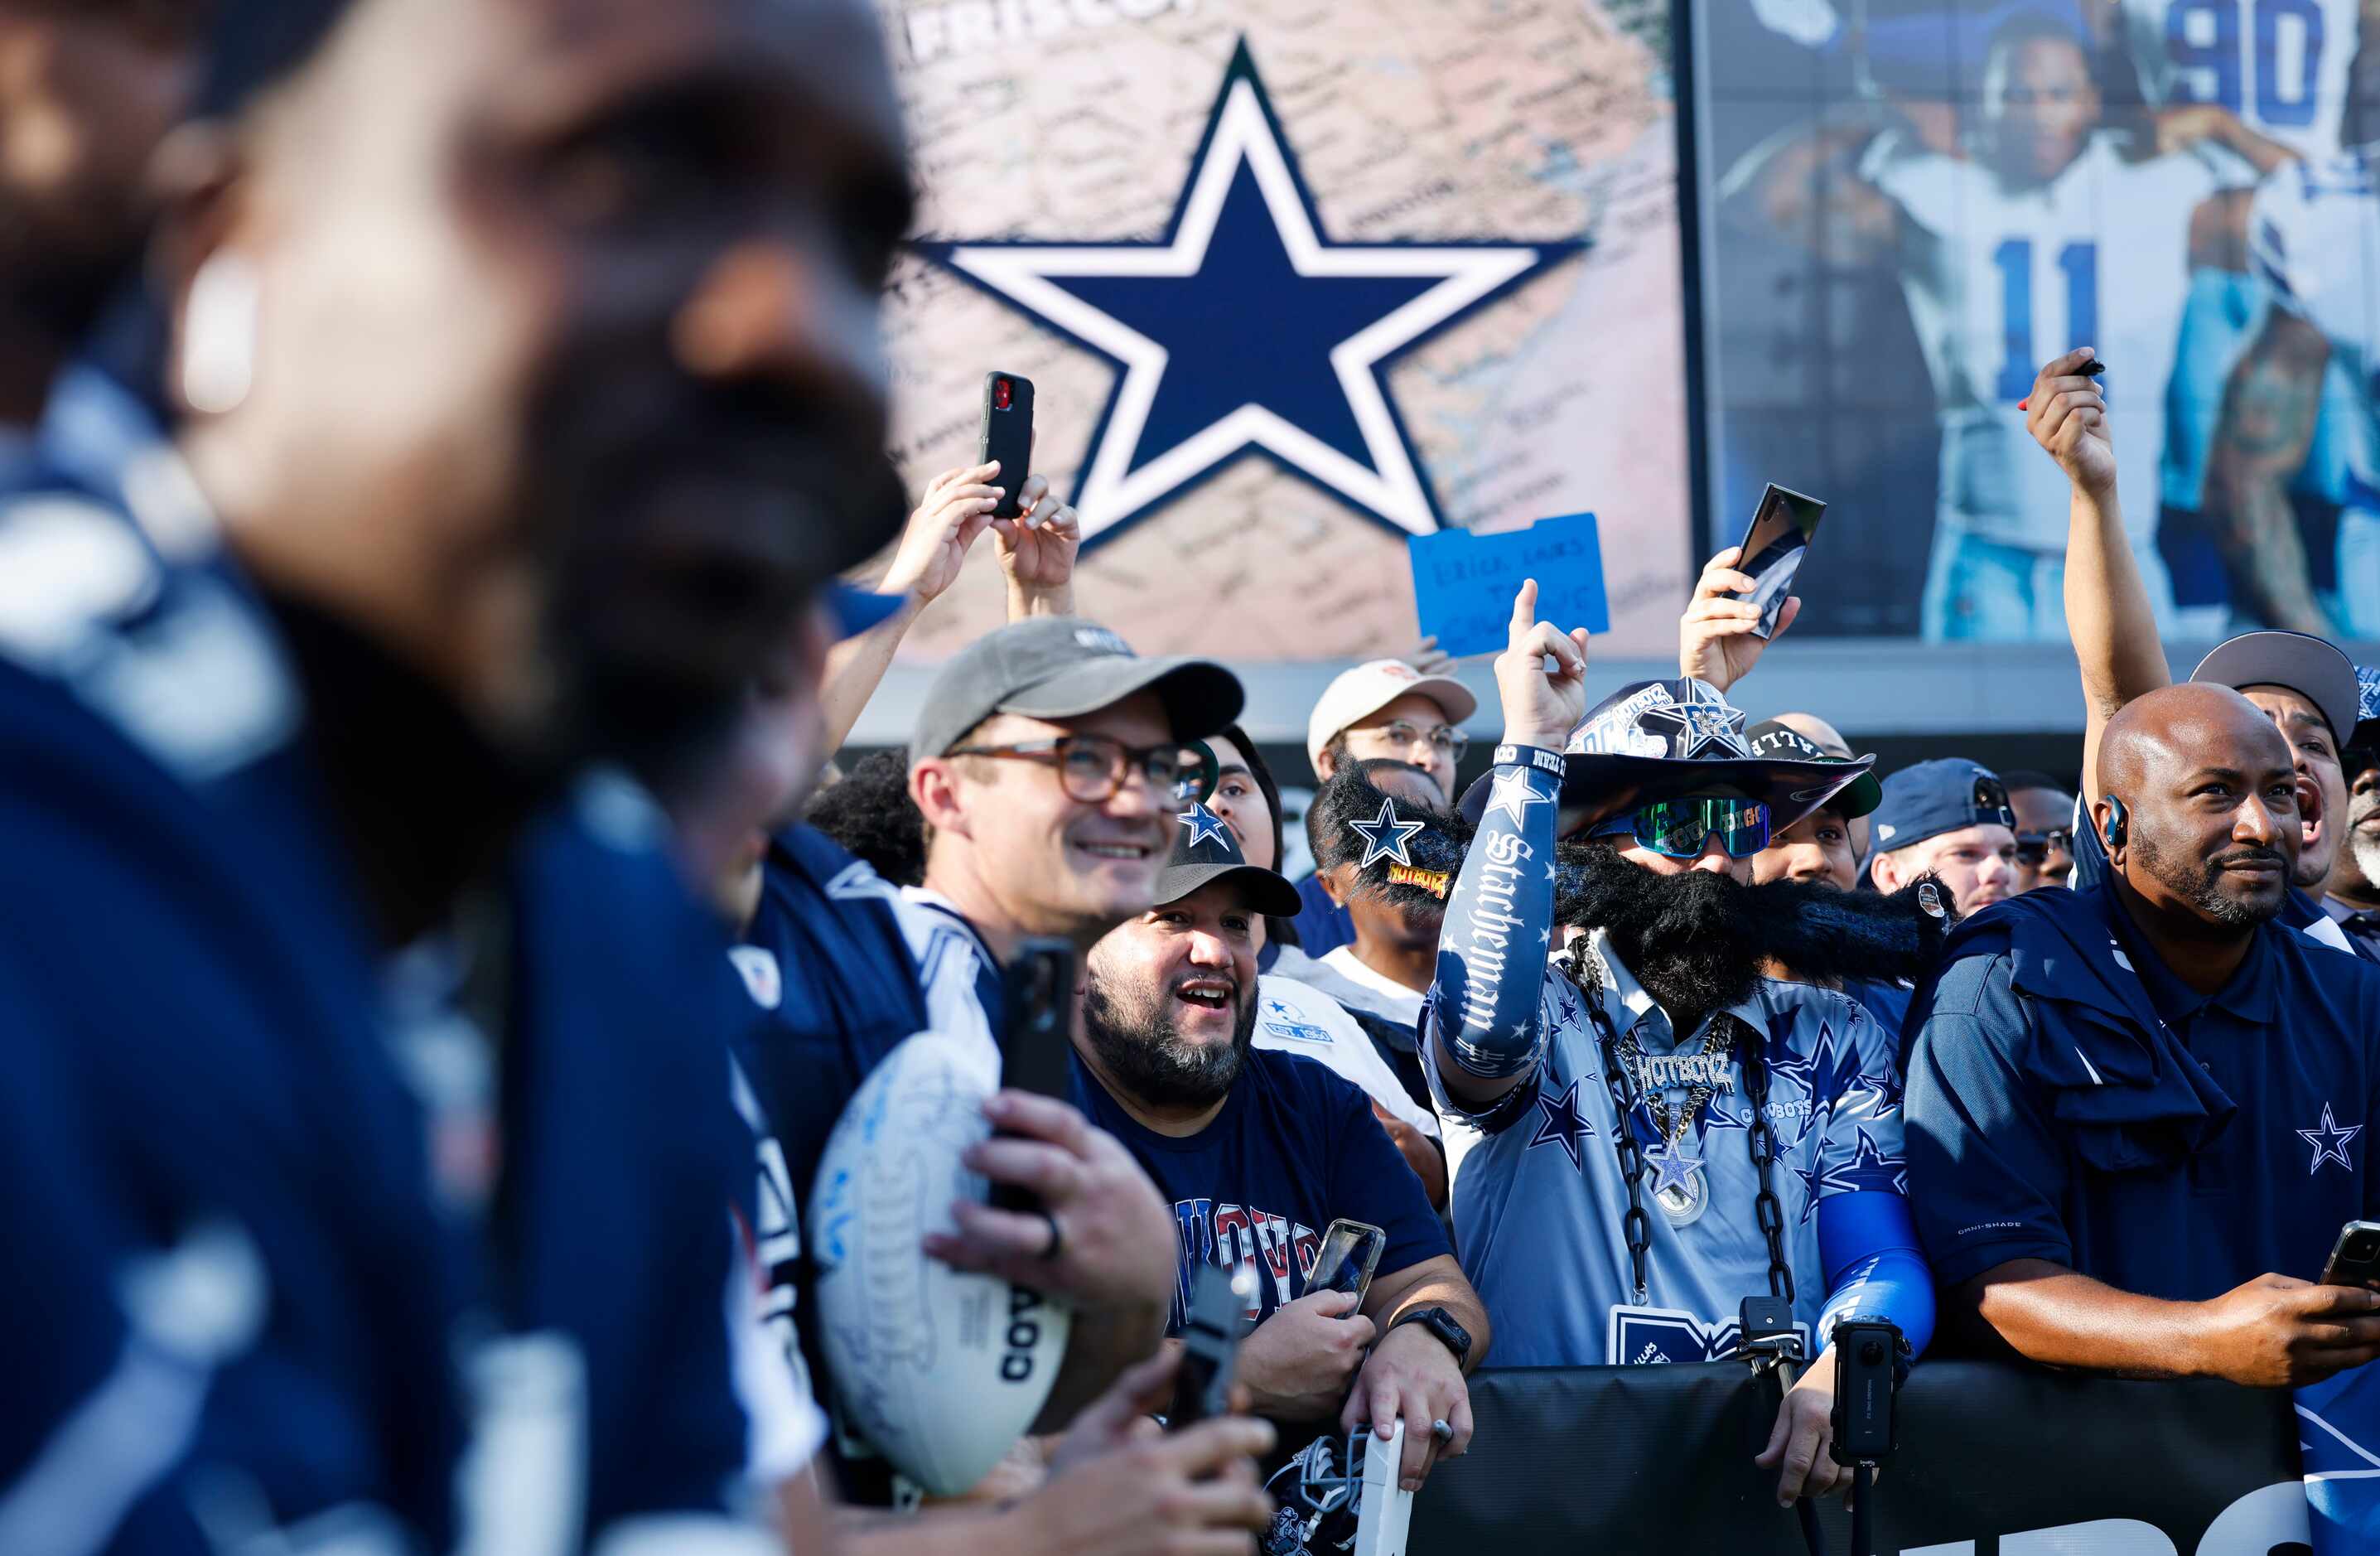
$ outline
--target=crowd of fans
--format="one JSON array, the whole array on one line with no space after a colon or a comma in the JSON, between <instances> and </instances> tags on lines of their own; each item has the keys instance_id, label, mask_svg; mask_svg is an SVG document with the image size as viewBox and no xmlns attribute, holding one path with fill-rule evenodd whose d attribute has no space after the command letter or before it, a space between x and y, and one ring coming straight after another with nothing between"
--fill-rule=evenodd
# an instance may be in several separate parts
<instances>
[{"instance_id":1,"label":"crowd of fans","mask_svg":"<svg viewBox=\"0 0 2380 1556\"><path fill-rule=\"evenodd\" d=\"M2380 1357L2380 1293L2312 1282L2339 1223L2380 1210L2368 1142L2380 1063L2380 677L2313 636L2247 633L2172 685L2119 511L2112 428L2083 349L2042 369L2028 424L2072 488L2065 597L2089 713L2073 784L1944 754L1880 777L1818 709L1748 722L1763 648L1732 552L1712 557L1682 608L1677 677L1605 687L1587 639L1518 593L1488 711L1439 657L1368 662L1335 679L1308 720L1310 876L1286 877L1282 798L1224 663L1143 656L1073 607L1078 518L1045 479L978 465L936 478L904 525L888 486L876 296L909 214L892 84L868 6L290 0L95 9L1 3L0 77L0 107L52 113L76 153L30 176L0 161L0 1145L14 1257L0 1295L0 1550L483 1551L1289 1552L1345 1547L1354 1462L1399 1430L1402 1489L1473 1447L1476 1368L1700 1361L1734 1354L1742 1297L1781 1298L1811 1350L1756 1460L1781 1503L1847 1485L1828 1449L1836 1319L1888 1318L1906 1337L2068 1367L2296 1385ZM1069 1303L1072 1341L1035 1428L971 1493L935 1498L864 1432L817 1325L814 1192L832 1133L868 1076L918 1032L1013 1052L1019 950L1054 938L1080 957L1068 1096L998 1091L964 1163L994 1192L962 1197L919 1255ZM828 769L917 616L990 535L1012 620L939 668L905 748ZM1232 1415L1163 1423L1198 1266L1231 1270L1245 1321ZM1381 1234L1361 1292L1308 1286L1325 1231L1348 1221ZM1475 718L1500 732L1487 771L1457 784ZM889 550L870 590L840 577Z\"/></svg>"}]
</instances>

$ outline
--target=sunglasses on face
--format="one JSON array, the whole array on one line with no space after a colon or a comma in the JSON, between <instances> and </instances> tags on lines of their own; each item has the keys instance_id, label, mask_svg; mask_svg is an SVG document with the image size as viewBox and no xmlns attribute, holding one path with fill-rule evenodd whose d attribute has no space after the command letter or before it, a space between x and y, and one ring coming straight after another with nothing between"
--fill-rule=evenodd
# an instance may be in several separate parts
<instances>
[{"instance_id":1,"label":"sunglasses on face","mask_svg":"<svg viewBox=\"0 0 2380 1556\"><path fill-rule=\"evenodd\" d=\"M1767 847L1770 834L1770 812L1766 803L1722 796L1704 796L1658 802L1597 824L1592 836L1630 835L1641 846L1670 858L1690 859L1701 857L1710 837L1717 835L1730 858L1747 858Z\"/></svg>"},{"instance_id":2,"label":"sunglasses on face","mask_svg":"<svg viewBox=\"0 0 2380 1556\"><path fill-rule=\"evenodd\" d=\"M2041 833L2021 834L2017 841L2017 858L2028 868L2038 869L2052 852L2071 855L2073 833L2070 828L2058 828Z\"/></svg>"}]
</instances>

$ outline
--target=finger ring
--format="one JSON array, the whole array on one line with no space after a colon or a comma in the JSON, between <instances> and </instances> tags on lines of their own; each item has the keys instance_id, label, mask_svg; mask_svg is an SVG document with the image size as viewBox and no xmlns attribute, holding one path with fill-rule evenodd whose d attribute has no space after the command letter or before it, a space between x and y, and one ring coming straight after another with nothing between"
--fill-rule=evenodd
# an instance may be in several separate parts
<instances>
[{"instance_id":1,"label":"finger ring","mask_svg":"<svg viewBox=\"0 0 2380 1556\"><path fill-rule=\"evenodd\" d=\"M1451 1424L1443 1418L1434 1419L1431 1425L1431 1434L1433 1438L1441 1442L1451 1441L1455 1432Z\"/></svg>"},{"instance_id":2,"label":"finger ring","mask_svg":"<svg viewBox=\"0 0 2380 1556\"><path fill-rule=\"evenodd\" d=\"M1062 1254L1063 1247L1063 1236L1060 1223L1054 1213L1045 1209L1040 1212L1049 1228L1050 1237L1048 1244L1038 1256L1043 1262L1054 1262Z\"/></svg>"}]
</instances>

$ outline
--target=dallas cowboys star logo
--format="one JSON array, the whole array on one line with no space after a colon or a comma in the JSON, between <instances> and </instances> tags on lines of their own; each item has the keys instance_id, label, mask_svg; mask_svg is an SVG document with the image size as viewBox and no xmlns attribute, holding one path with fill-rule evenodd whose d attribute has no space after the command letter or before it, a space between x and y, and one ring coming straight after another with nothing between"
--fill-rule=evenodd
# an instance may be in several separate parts
<instances>
[{"instance_id":1,"label":"dallas cowboys star logo","mask_svg":"<svg viewBox=\"0 0 2380 1556\"><path fill-rule=\"evenodd\" d=\"M1536 803L1551 803L1551 797L1536 789L1528 770L1516 767L1499 772L1492 777L1490 794L1482 814L1482 820L1500 811L1509 816L1516 827L1525 828L1527 807Z\"/></svg>"},{"instance_id":2,"label":"dallas cowboys star logo","mask_svg":"<svg viewBox=\"0 0 2380 1556\"><path fill-rule=\"evenodd\" d=\"M1357 868L1367 869L1377 860L1386 858L1396 864L1411 867L1406 840L1427 830L1427 822L1399 821L1393 800L1384 798L1379 813L1372 821L1350 821L1349 829L1365 838L1366 849Z\"/></svg>"},{"instance_id":3,"label":"dallas cowboys star logo","mask_svg":"<svg viewBox=\"0 0 2380 1556\"><path fill-rule=\"evenodd\" d=\"M2319 1128L2295 1131L2315 1150L2308 1171L2310 1175L2318 1171L2325 1162L2334 1161L2351 1173L2355 1167L2347 1155L2346 1148L2362 1131L2363 1125L2341 1127L2335 1123L2331 1104L2325 1103Z\"/></svg>"},{"instance_id":4,"label":"dallas cowboys star logo","mask_svg":"<svg viewBox=\"0 0 2380 1556\"><path fill-rule=\"evenodd\" d=\"M1383 370L1440 331L1585 245L1580 241L1341 244L1319 233L1315 204L1244 42L1227 71L1172 222L1160 241L1087 244L931 242L916 245L925 256L1116 366L1118 378L1090 444L1075 502L1087 547L1219 472L1239 453L1252 448L1392 529L1423 535L1442 528L1443 519L1384 383Z\"/></svg>"},{"instance_id":5,"label":"dallas cowboys star logo","mask_svg":"<svg viewBox=\"0 0 2380 1556\"><path fill-rule=\"evenodd\" d=\"M1693 700L1649 707L1636 716L1641 728L1668 735L1670 756L1677 760L1699 760L1708 756L1741 759L1750 755L1742 736L1744 715L1697 682L1692 682Z\"/></svg>"},{"instance_id":6,"label":"dallas cowboys star logo","mask_svg":"<svg viewBox=\"0 0 2380 1556\"><path fill-rule=\"evenodd\" d=\"M1580 1081L1573 1079L1558 1099L1541 1091L1536 1101L1543 1115L1526 1149L1550 1143L1560 1147L1572 1161L1574 1170L1584 1171L1583 1143L1597 1137L1594 1124L1585 1117L1578 1100Z\"/></svg>"},{"instance_id":7,"label":"dallas cowboys star logo","mask_svg":"<svg viewBox=\"0 0 2380 1556\"><path fill-rule=\"evenodd\" d=\"M1232 843L1225 823L1214 813L1202 804L1195 804L1177 815L1178 825L1190 829L1190 835L1186 842L1187 848L1194 851L1209 841L1227 848Z\"/></svg>"},{"instance_id":8,"label":"dallas cowboys star logo","mask_svg":"<svg viewBox=\"0 0 2380 1556\"><path fill-rule=\"evenodd\" d=\"M1691 1187L1692 1175L1703 1166L1702 1159L1685 1154L1682 1141L1675 1148L1666 1143L1658 1143L1644 1151L1645 1160L1656 1172L1653 1192L1657 1194L1673 1187L1684 1192Z\"/></svg>"}]
</instances>

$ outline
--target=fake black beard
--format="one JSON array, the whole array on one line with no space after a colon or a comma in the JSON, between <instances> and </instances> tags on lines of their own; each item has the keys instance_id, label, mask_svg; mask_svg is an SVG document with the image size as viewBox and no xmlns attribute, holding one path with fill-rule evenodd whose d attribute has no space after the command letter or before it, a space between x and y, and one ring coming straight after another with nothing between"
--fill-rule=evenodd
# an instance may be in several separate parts
<instances>
[{"instance_id":1,"label":"fake black beard","mask_svg":"<svg viewBox=\"0 0 2380 1556\"><path fill-rule=\"evenodd\" d=\"M1765 962L1778 962L1800 979L1832 982L1853 979L1918 979L1937 963L1951 919L1927 911L1920 897L1930 878L1888 896L1790 880L1749 886L1707 870L1662 877L1632 863L1609 844L1574 839L1557 845L1556 923L1605 930L1632 975L1668 1010L1701 1013L1736 1003L1748 997ZM1947 907L1950 893L1937 886L1934 899Z\"/></svg>"},{"instance_id":2,"label":"fake black beard","mask_svg":"<svg viewBox=\"0 0 2380 1556\"><path fill-rule=\"evenodd\" d=\"M1226 1095L1243 1069L1252 1045L1256 1002L1254 989L1241 991L1232 1042L1221 1050L1184 1042L1171 1020L1135 991L1120 1001L1095 974L1086 988L1084 1005L1085 1030L1104 1070L1137 1101L1160 1108L1197 1108L1212 1105Z\"/></svg>"}]
</instances>

